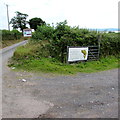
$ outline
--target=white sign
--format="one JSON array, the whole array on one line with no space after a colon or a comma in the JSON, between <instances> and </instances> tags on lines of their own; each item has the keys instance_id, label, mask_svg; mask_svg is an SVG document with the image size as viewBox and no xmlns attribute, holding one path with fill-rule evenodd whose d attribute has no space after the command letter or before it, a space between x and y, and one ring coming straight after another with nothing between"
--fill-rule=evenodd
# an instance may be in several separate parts
<instances>
[{"instance_id":1,"label":"white sign","mask_svg":"<svg viewBox=\"0 0 120 120\"><path fill-rule=\"evenodd\" d=\"M71 48L71 46L68 51L68 62L78 61L83 60L87 60L88 56L88 47L74 48L76 47Z\"/></svg>"},{"instance_id":2,"label":"white sign","mask_svg":"<svg viewBox=\"0 0 120 120\"><path fill-rule=\"evenodd\" d=\"M32 35L32 30L30 29L24 29L23 32L23 36L26 37L31 37Z\"/></svg>"}]
</instances>

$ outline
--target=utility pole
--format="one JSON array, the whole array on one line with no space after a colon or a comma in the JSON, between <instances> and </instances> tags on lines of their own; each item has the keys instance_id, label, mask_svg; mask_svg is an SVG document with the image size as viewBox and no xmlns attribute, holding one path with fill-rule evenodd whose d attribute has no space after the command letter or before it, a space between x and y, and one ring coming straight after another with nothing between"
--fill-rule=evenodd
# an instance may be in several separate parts
<instances>
[{"instance_id":1,"label":"utility pole","mask_svg":"<svg viewBox=\"0 0 120 120\"><path fill-rule=\"evenodd\" d=\"M7 14L8 26L8 30L10 30L9 20L9 16L8 5L6 3L7 10Z\"/></svg>"}]
</instances>

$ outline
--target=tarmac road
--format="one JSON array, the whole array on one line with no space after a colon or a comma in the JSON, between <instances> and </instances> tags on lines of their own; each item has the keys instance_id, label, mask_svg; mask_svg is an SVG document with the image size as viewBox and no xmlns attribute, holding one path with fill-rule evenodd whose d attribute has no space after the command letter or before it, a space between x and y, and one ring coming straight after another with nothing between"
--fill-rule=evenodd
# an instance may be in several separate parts
<instances>
[{"instance_id":1,"label":"tarmac road","mask_svg":"<svg viewBox=\"0 0 120 120\"><path fill-rule=\"evenodd\" d=\"M3 77L2 86L2 117L5 118L118 118L118 69L115 69L101 72L88 74L84 73L79 73L76 75L66 76L68 75L58 75L48 74L38 73L40 74L34 73L29 73L25 71L19 71L16 72L6 66L7 64L8 58L12 56L14 49L10 50L9 50L2 55L3 65L2 63L4 70L3 68L2 79Z\"/></svg>"}]
</instances>

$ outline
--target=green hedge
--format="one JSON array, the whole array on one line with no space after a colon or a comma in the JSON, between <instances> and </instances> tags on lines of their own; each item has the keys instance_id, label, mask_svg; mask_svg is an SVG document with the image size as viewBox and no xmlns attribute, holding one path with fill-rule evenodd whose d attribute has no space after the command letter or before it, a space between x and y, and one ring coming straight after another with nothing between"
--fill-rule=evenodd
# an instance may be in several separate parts
<instances>
[{"instance_id":1,"label":"green hedge","mask_svg":"<svg viewBox=\"0 0 120 120\"><path fill-rule=\"evenodd\" d=\"M66 60L67 50L67 46L89 46L98 45L98 40L101 35L101 43L100 54L101 56L114 55L118 55L120 50L119 46L120 44L119 37L118 33L100 33L96 31L91 31L87 29L81 29L78 27L72 27L68 26L66 21L63 22L57 23L56 27L50 26L51 25L38 26L38 27L35 33L33 34L32 41L38 42L47 40L48 41L46 45L45 43L44 45L48 50L50 54L50 56L59 60L62 62L65 62Z\"/></svg>"},{"instance_id":2,"label":"green hedge","mask_svg":"<svg viewBox=\"0 0 120 120\"><path fill-rule=\"evenodd\" d=\"M13 31L5 30L1 30L2 34L2 40L17 40L21 38L22 37L22 33L17 30L11 30Z\"/></svg>"},{"instance_id":3,"label":"green hedge","mask_svg":"<svg viewBox=\"0 0 120 120\"><path fill-rule=\"evenodd\" d=\"M101 42L101 47L100 51L101 49L101 54L102 56L113 55L119 55L120 53L120 46L119 48L120 44L120 33L104 33L103 35L102 33Z\"/></svg>"}]
</instances>

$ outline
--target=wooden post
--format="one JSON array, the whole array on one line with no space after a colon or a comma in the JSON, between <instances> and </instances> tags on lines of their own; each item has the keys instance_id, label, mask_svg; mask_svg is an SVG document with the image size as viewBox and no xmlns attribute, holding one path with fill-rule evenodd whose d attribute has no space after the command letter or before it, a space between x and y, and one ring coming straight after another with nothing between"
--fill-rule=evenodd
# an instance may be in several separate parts
<instances>
[{"instance_id":1,"label":"wooden post","mask_svg":"<svg viewBox=\"0 0 120 120\"><path fill-rule=\"evenodd\" d=\"M98 37L98 60L100 57L100 47L102 35L101 33Z\"/></svg>"},{"instance_id":2,"label":"wooden post","mask_svg":"<svg viewBox=\"0 0 120 120\"><path fill-rule=\"evenodd\" d=\"M67 51L66 60L66 64L69 64L68 59L69 50L69 46L67 46Z\"/></svg>"}]
</instances>

